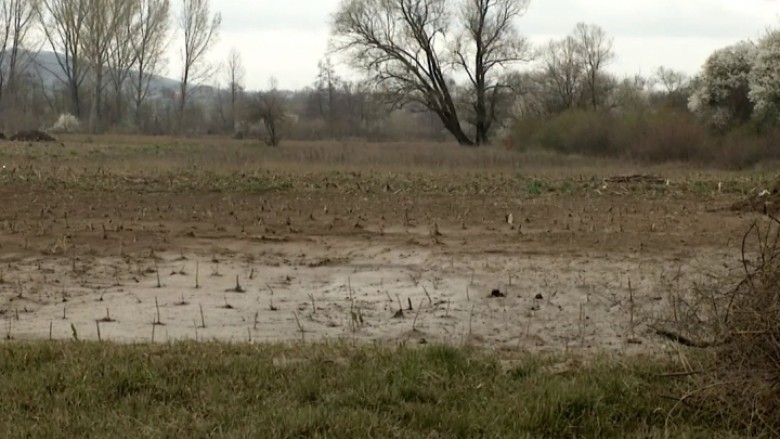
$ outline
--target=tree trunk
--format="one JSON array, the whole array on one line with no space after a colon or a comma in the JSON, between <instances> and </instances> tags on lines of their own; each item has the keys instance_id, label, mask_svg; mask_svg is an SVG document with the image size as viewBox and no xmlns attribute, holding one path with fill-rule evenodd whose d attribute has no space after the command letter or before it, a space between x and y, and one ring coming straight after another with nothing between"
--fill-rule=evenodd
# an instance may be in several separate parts
<instances>
[{"instance_id":1,"label":"tree trunk","mask_svg":"<svg viewBox=\"0 0 780 439\"><path fill-rule=\"evenodd\" d=\"M448 117L445 115L439 114L440 118L444 124L445 128L453 135L458 143L463 146L476 146L474 142L464 133L458 121Z\"/></svg>"},{"instance_id":2,"label":"tree trunk","mask_svg":"<svg viewBox=\"0 0 780 439\"><path fill-rule=\"evenodd\" d=\"M97 133L100 120L100 107L102 100L102 85L103 75L102 68L97 68L95 75L95 87L92 98L92 104L90 109L89 126L89 131L93 134Z\"/></svg>"},{"instance_id":3,"label":"tree trunk","mask_svg":"<svg viewBox=\"0 0 780 439\"><path fill-rule=\"evenodd\" d=\"M75 78L72 78L69 85L71 97L71 105L73 114L78 118L81 118L82 112L79 91L79 86L77 83Z\"/></svg>"}]
</instances>

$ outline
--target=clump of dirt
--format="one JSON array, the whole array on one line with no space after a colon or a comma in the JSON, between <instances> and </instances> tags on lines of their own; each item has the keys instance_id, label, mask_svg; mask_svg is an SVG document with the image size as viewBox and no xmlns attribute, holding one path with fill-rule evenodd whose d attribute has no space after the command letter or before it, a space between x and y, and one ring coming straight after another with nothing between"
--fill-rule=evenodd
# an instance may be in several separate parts
<instances>
[{"instance_id":1,"label":"clump of dirt","mask_svg":"<svg viewBox=\"0 0 780 439\"><path fill-rule=\"evenodd\" d=\"M731 210L741 212L758 212L760 213L774 215L780 212L780 179L776 179L771 188L751 195L747 198L739 201L735 203L731 206Z\"/></svg>"},{"instance_id":2,"label":"clump of dirt","mask_svg":"<svg viewBox=\"0 0 780 439\"><path fill-rule=\"evenodd\" d=\"M50 135L42 131L38 130L23 130L25 131L20 131L12 136L11 136L10 140L14 141L33 142L54 142L57 140Z\"/></svg>"}]
</instances>

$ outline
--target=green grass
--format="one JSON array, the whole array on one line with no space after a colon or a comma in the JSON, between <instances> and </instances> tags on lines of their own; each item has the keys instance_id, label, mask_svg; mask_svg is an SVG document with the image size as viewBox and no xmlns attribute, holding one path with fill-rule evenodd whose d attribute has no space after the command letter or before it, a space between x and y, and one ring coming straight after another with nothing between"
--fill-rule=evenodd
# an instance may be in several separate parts
<instances>
[{"instance_id":1,"label":"green grass","mask_svg":"<svg viewBox=\"0 0 780 439\"><path fill-rule=\"evenodd\" d=\"M679 410L668 416L674 401L663 396L674 392L672 379L663 377L664 365L645 361L621 362L604 358L590 360L584 365L562 370L556 358L513 354L515 358L461 348L438 346L393 349L373 346L316 345L296 346L189 343L160 346L37 342L0 344L0 430L2 437L19 438L89 437L94 438L148 437L301 438L429 438L702 437L730 437L709 421Z\"/></svg>"}]
</instances>

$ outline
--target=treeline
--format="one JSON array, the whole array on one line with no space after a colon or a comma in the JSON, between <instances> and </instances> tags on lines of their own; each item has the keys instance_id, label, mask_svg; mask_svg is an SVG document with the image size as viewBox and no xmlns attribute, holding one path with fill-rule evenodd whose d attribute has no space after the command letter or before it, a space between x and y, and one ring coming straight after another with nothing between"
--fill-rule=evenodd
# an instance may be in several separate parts
<instances>
[{"instance_id":1,"label":"treeline","mask_svg":"<svg viewBox=\"0 0 780 439\"><path fill-rule=\"evenodd\" d=\"M175 10L170 0L0 0L0 116L5 129L44 127L65 130L79 129L95 133L113 129L149 132L182 132L197 121L188 119L196 107L192 102L196 85L212 77L213 69L205 58L218 37L221 15L210 11L209 0L180 0ZM166 54L175 41L180 47L183 65L177 81L164 80L160 75L166 71Z\"/></svg>"},{"instance_id":2,"label":"treeline","mask_svg":"<svg viewBox=\"0 0 780 439\"><path fill-rule=\"evenodd\" d=\"M215 134L261 138L273 146L285 139L454 140L463 145L497 144L516 149L549 149L563 153L623 157L646 161L694 161L746 167L763 160L780 158L775 143L780 105L780 31L770 32L757 42L743 42L714 52L694 77L662 67L648 77L618 78L608 70L615 57L612 38L596 25L578 24L569 35L535 48L515 27L529 5L529 0L461 1L429 0L341 0L332 23L332 48L364 78L356 82L339 77L329 57L325 56L310 87L295 91L280 90L273 78L261 92L246 91L242 55L234 50L217 66L206 59L219 36L221 14L212 11L207 0L71 0L0 0L0 124L4 130L35 128L98 133L107 131L154 134ZM166 52L181 52L183 66L167 80Z\"/></svg>"},{"instance_id":3,"label":"treeline","mask_svg":"<svg viewBox=\"0 0 780 439\"><path fill-rule=\"evenodd\" d=\"M683 161L737 168L751 166L763 161L780 159L777 105L780 101L780 84L775 79L780 71L780 32L771 32L757 42L743 42L716 51L706 61L701 72L693 77L662 67L649 77L638 76L620 79L604 70L594 72L592 59L583 52L584 42L579 26L571 36L550 43L539 51L535 70L517 75L520 88L505 145L521 149L547 149L569 154L621 157L650 162ZM611 41L604 35L602 48L600 65L607 65L612 56Z\"/></svg>"},{"instance_id":4,"label":"treeline","mask_svg":"<svg viewBox=\"0 0 780 439\"><path fill-rule=\"evenodd\" d=\"M414 108L392 111L380 94L367 82L347 81L337 76L330 61L323 60L311 87L296 91L279 90L274 80L263 92L246 91L242 55L235 50L221 63L209 63L206 58L219 36L221 14L212 10L208 0L0 0L0 128L5 131L35 128L53 131L114 132L157 134L219 134L239 136L259 136L274 146L284 138L315 139L359 137L377 140L411 138L444 138L443 132L429 113ZM166 55L172 52L182 53L182 66L179 72L169 72Z\"/></svg>"}]
</instances>

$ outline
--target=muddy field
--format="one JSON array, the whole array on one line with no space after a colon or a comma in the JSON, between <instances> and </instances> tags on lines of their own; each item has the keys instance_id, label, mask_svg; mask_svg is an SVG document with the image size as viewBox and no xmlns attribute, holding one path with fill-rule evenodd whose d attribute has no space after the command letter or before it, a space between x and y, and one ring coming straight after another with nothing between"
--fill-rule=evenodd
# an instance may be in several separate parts
<instances>
[{"instance_id":1,"label":"muddy field","mask_svg":"<svg viewBox=\"0 0 780 439\"><path fill-rule=\"evenodd\" d=\"M503 349L526 349L535 351L600 350L631 352L666 349L670 346L652 330L670 315L670 303L692 285L722 274L738 265L740 237L756 215L732 212L727 208L740 197L730 192L669 191L650 185L587 185L564 191L539 191L525 183L523 191L481 189L453 191L432 184L420 190L396 189L397 184L378 185L369 172L351 177L349 189L306 174L306 184L267 189L165 185L127 177L103 191L99 185L68 183L65 179L0 177L0 320L4 339L67 338L162 342L183 339L249 341L352 339L364 341L477 343ZM382 190L352 190L364 181Z\"/></svg>"}]
</instances>

